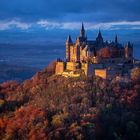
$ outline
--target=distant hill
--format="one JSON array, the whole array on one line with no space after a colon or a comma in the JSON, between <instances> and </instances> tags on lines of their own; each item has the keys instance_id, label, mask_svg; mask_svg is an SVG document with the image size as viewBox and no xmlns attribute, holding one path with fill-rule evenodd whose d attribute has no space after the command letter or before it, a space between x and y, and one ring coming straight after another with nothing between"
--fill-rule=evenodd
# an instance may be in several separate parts
<instances>
[{"instance_id":1,"label":"distant hill","mask_svg":"<svg viewBox=\"0 0 140 140\"><path fill-rule=\"evenodd\" d=\"M120 139L121 140L125 139L126 140L139 139L140 137L140 91L140 83L132 81L120 81L116 79L110 82L102 79L98 77L85 77L84 75L78 78L67 78L60 76L53 75L54 71L55 65L52 64L46 69L38 73L30 79L25 81L20 84L16 82L6 82L0 85L0 139L15 140L15 139L22 140L41 140L73 140L112 140L112 139L116 140Z\"/></svg>"}]
</instances>

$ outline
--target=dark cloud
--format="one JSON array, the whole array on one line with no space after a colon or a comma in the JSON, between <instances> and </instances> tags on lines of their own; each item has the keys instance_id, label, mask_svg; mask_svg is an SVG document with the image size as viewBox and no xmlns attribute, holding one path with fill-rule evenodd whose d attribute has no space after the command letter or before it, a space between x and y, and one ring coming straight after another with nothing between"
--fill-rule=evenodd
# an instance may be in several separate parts
<instances>
[{"instance_id":1,"label":"dark cloud","mask_svg":"<svg viewBox=\"0 0 140 140\"><path fill-rule=\"evenodd\" d=\"M42 19L47 19L59 21L94 21L98 22L111 21L116 21L127 20L131 21L140 20L140 10L139 6L140 4L139 0L9 0L0 0L0 18L2 19L6 19L17 18L28 21L32 21Z\"/></svg>"}]
</instances>

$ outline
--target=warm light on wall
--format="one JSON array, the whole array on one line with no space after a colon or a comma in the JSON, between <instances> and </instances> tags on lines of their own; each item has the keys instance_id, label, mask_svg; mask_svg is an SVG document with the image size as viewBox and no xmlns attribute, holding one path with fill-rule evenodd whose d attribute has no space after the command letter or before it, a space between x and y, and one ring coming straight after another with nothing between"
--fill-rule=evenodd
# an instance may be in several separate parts
<instances>
[{"instance_id":1,"label":"warm light on wall","mask_svg":"<svg viewBox=\"0 0 140 140\"><path fill-rule=\"evenodd\" d=\"M95 71L95 75L103 78L104 79L106 79L106 69L102 69L102 70L100 69L96 69Z\"/></svg>"}]
</instances>

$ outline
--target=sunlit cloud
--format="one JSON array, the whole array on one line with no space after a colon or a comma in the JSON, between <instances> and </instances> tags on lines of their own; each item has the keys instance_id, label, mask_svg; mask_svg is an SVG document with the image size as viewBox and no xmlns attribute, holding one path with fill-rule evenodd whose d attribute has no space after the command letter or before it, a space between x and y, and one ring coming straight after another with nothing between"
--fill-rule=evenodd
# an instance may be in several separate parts
<instances>
[{"instance_id":1,"label":"sunlit cloud","mask_svg":"<svg viewBox=\"0 0 140 140\"><path fill-rule=\"evenodd\" d=\"M21 30L27 30L31 28L34 30L37 28L43 28L45 30L55 29L72 30L76 30L81 28L81 22L61 22L51 21L43 19L38 21L30 23L26 22L23 22L19 20L4 21L0 21L0 30L8 30L13 28L17 28ZM86 31L87 30L99 30L97 29L106 30L118 30L125 29L136 30L140 30L140 21L121 21L119 22L105 22L101 23L87 22L84 23Z\"/></svg>"},{"instance_id":2,"label":"sunlit cloud","mask_svg":"<svg viewBox=\"0 0 140 140\"><path fill-rule=\"evenodd\" d=\"M127 29L140 29L140 21L131 21L133 22L127 21L121 21L119 22L109 22L99 23L87 22L85 23L85 27L87 30L91 30L95 29L96 30L100 29L105 30L112 30ZM63 29L67 29L72 30L79 29L81 26L81 22L54 22L46 20L41 20L37 22L37 24L46 29L54 29L52 28L56 29L54 28Z\"/></svg>"},{"instance_id":3,"label":"sunlit cloud","mask_svg":"<svg viewBox=\"0 0 140 140\"><path fill-rule=\"evenodd\" d=\"M16 20L12 20L10 21L0 21L0 30L6 30L10 29L14 27L18 28L22 30L26 30L30 28L32 25L31 23L19 22L21 21Z\"/></svg>"},{"instance_id":4,"label":"sunlit cloud","mask_svg":"<svg viewBox=\"0 0 140 140\"><path fill-rule=\"evenodd\" d=\"M64 25L58 22L53 22L46 20L41 20L37 22L37 26L38 25L45 28L46 29L52 29L57 28L61 28L62 25Z\"/></svg>"},{"instance_id":5,"label":"sunlit cloud","mask_svg":"<svg viewBox=\"0 0 140 140\"><path fill-rule=\"evenodd\" d=\"M88 27L87 25L87 29L91 30L89 29L95 29L110 30L125 29L139 29L140 27L140 21L131 21L133 22L127 21L122 21L118 22L107 22L94 24L90 23L87 23Z\"/></svg>"}]
</instances>

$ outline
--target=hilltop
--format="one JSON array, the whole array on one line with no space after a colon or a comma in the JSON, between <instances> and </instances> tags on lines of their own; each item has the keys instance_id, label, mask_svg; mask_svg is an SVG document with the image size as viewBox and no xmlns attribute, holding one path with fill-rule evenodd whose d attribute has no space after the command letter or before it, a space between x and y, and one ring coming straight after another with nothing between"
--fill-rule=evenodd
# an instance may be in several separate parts
<instances>
[{"instance_id":1,"label":"hilltop","mask_svg":"<svg viewBox=\"0 0 140 140\"><path fill-rule=\"evenodd\" d=\"M83 75L80 77L74 78L70 77L66 78L62 76L54 75L55 69L54 71L55 63L53 63L46 69L38 73L30 79L25 81L20 84L14 81L7 82L0 84L0 139L11 140L28 140L26 139L34 140L38 140L40 139L45 140L49 139L50 140L69 140L73 139L78 140L92 140L97 139L101 140L124 139L140 139L140 113L139 115L140 107L140 83L134 74L132 75L134 76L132 80L125 80L115 79L110 82L99 77L87 77Z\"/></svg>"}]
</instances>

